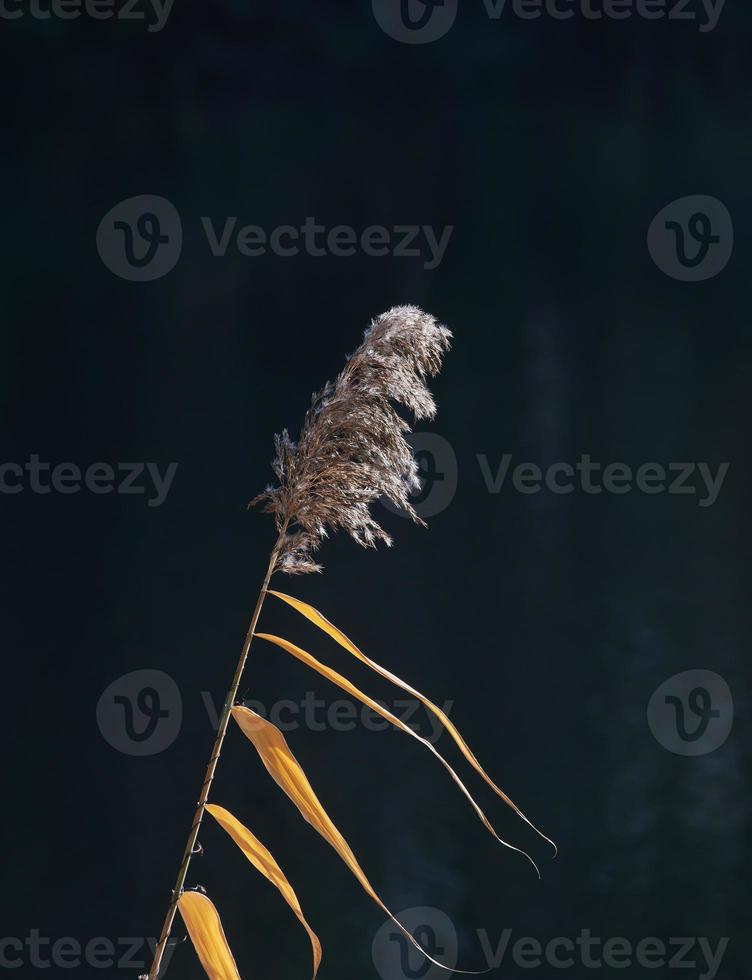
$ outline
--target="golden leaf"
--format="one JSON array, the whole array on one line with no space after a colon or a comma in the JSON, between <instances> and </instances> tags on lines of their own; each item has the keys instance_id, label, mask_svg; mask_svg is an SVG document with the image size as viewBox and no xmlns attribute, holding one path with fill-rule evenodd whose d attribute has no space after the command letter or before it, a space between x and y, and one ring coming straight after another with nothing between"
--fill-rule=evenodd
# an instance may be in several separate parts
<instances>
[{"instance_id":1,"label":"golden leaf","mask_svg":"<svg viewBox=\"0 0 752 980\"><path fill-rule=\"evenodd\" d=\"M556 844L533 824L514 802L493 782L462 737L459 731L446 714L425 696L391 672L366 656L349 638L314 607L298 599L274 590L266 590L271 594L290 605L311 622L325 632L346 650L377 673L417 699L440 720L466 759L492 790L526 822L539 836L550 844L556 853Z\"/></svg>"},{"instance_id":2,"label":"golden leaf","mask_svg":"<svg viewBox=\"0 0 752 980\"><path fill-rule=\"evenodd\" d=\"M210 980L241 980L235 960L229 948L217 910L209 898L199 892L189 891L182 894L178 903L178 907L200 961Z\"/></svg>"},{"instance_id":3,"label":"golden leaf","mask_svg":"<svg viewBox=\"0 0 752 980\"><path fill-rule=\"evenodd\" d=\"M377 894L363 871L350 847L330 818L314 792L303 770L291 751L282 733L272 724L248 708L237 706L232 709L232 716L248 739L252 742L268 772L298 809L304 818L334 849L356 878L367 893L424 956L437 966L447 969L427 953L412 935L387 908Z\"/></svg>"},{"instance_id":4,"label":"golden leaf","mask_svg":"<svg viewBox=\"0 0 752 980\"><path fill-rule=\"evenodd\" d=\"M444 766L452 778L467 798L488 831L503 845L527 857L538 871L537 867L529 855L500 838L484 813L472 796L454 769L429 741L421 736L377 701L372 699L354 685L346 678L331 668L323 664L306 651L283 638L263 633L256 633L257 637L268 641L280 647L377 713L401 731L413 737L435 755Z\"/></svg>"},{"instance_id":5,"label":"golden leaf","mask_svg":"<svg viewBox=\"0 0 752 980\"><path fill-rule=\"evenodd\" d=\"M295 892L271 853L249 830L228 811L219 805L207 804L205 808L228 834L255 868L277 887L305 929L310 939L313 951L314 969L313 976L315 980L322 958L322 948L319 940L306 920Z\"/></svg>"}]
</instances>

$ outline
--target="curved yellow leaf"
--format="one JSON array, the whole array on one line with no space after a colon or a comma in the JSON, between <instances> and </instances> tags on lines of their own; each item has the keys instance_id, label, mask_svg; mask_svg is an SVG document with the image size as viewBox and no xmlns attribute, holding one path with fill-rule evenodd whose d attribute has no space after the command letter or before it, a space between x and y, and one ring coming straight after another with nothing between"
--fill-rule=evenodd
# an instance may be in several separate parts
<instances>
[{"instance_id":1,"label":"curved yellow leaf","mask_svg":"<svg viewBox=\"0 0 752 980\"><path fill-rule=\"evenodd\" d=\"M526 822L539 836L550 844L556 853L557 848L555 843L532 823L520 809L492 780L464 740L456 727L446 714L425 696L391 672L366 656L349 638L314 607L284 593L273 590L266 591L288 604L332 638L342 647L377 673L417 699L440 720L466 759L492 790Z\"/></svg>"},{"instance_id":2,"label":"curved yellow leaf","mask_svg":"<svg viewBox=\"0 0 752 980\"><path fill-rule=\"evenodd\" d=\"M218 912L212 902L203 894L193 891L182 893L178 903L178 907L203 968L210 980L240 980L236 963L228 945Z\"/></svg>"},{"instance_id":3,"label":"curved yellow leaf","mask_svg":"<svg viewBox=\"0 0 752 980\"><path fill-rule=\"evenodd\" d=\"M255 836L252 832L223 807L208 803L205 808L234 841L249 861L262 874L277 887L305 929L310 939L313 952L314 968L313 976L315 980L322 958L322 949L320 941L306 920L295 892L271 853Z\"/></svg>"},{"instance_id":4,"label":"curved yellow leaf","mask_svg":"<svg viewBox=\"0 0 752 980\"><path fill-rule=\"evenodd\" d=\"M367 893L424 956L438 967L448 969L432 958L383 903L373 888L346 841L330 818L315 794L303 770L291 751L282 733L271 723L248 708L237 706L232 709L232 716L248 739L252 742L268 772L298 809L304 818L334 849L356 878ZM458 973L469 972L455 969Z\"/></svg>"},{"instance_id":5,"label":"curved yellow leaf","mask_svg":"<svg viewBox=\"0 0 752 980\"><path fill-rule=\"evenodd\" d=\"M373 700L343 676L331 668L323 664L306 651L283 638L264 633L255 633L257 637L268 641L280 647L377 713L401 731L411 736L426 747L444 766L452 778L464 794L487 829L501 844L527 857L538 871L536 864L529 855L500 838L483 811L474 799L456 772L447 761L429 741L421 736L377 701Z\"/></svg>"}]
</instances>

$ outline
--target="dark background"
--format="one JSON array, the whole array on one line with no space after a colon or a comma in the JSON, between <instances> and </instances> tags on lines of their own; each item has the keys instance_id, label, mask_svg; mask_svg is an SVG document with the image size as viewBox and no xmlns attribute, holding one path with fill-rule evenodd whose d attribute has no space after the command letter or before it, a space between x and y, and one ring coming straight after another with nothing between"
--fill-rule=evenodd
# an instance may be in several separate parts
<instances>
[{"instance_id":1,"label":"dark background","mask_svg":"<svg viewBox=\"0 0 752 980\"><path fill-rule=\"evenodd\" d=\"M461 771L504 837L530 849L544 871L540 883L523 860L491 841L434 759L396 733L294 731L289 743L390 909L433 906L449 914L461 938L460 966L483 967L476 929L546 939L590 929L600 937L731 937L720 978L742 977L749 912L748 485L750 109L749 8L731 0L712 34L689 22L488 19L480 2L463 4L452 31L434 44L402 45L379 29L369 3L177 2L163 32L150 35L142 22L0 21L3 104L3 462L153 462L179 464L174 485L159 509L136 495L2 493L5 783L2 937L152 937L160 928L213 736L201 691L222 702L273 540L271 520L244 507L269 479L273 431L298 427L312 390L336 373L371 317L397 303L416 302L452 326L456 344L434 386L441 412L430 429L448 438L458 457L458 493L425 531L377 507L397 541L394 550L367 554L342 537L323 548L324 574L277 585L317 605L374 657L443 703L493 777L561 846L557 860L465 767ZM231 728L213 796L247 822L280 860L325 947L321 979L376 976L370 945L384 917L274 785L238 732ZM208 853L190 874L216 901L243 977L300 978L311 968L306 936L280 898L212 824L200 836ZM700 508L696 496L489 493L475 454L486 454L494 471L504 454L543 465L589 453L600 462L729 461L731 469L715 506ZM454 225L445 259L431 272L419 258L211 256L199 220L206 216L273 227L315 217L322 225ZM736 239L731 263L718 277L698 284L671 280L649 258L645 232L659 208L690 193L718 196L734 216ZM176 268L153 283L126 282L104 267L94 241L100 220L117 202L140 193L166 196L181 213L185 246ZM647 701L662 681L691 667L716 671L731 685L736 711L732 735L718 751L693 759L671 754L650 734ZM117 752L100 734L95 708L104 689L123 674L143 668L165 670L181 689L184 717L178 740L148 759ZM338 692L278 651L257 645L243 692L264 702ZM290 611L269 605L261 626L295 639L379 697L395 695ZM174 980L204 975L187 943L169 965ZM498 976L551 976L552 968L520 970L508 956ZM68 974L138 976L138 967L98 970L89 965ZM636 966L604 975L665 976ZM577 963L564 977L594 974ZM459 760L446 735L438 747Z\"/></svg>"}]
</instances>

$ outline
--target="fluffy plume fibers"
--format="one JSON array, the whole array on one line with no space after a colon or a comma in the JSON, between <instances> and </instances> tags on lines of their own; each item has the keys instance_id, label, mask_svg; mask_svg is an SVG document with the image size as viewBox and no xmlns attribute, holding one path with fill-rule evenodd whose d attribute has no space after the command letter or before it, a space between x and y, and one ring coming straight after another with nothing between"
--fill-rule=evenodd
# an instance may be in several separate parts
<instances>
[{"instance_id":1,"label":"fluffy plume fibers","mask_svg":"<svg viewBox=\"0 0 752 980\"><path fill-rule=\"evenodd\" d=\"M275 437L276 455L272 465L279 482L251 501L274 515L277 526L283 534L277 552L276 571L304 573L322 570L311 557L329 530L346 530L362 547L374 547L379 540L390 546L391 539L373 518L369 506L382 496L406 511L415 522L423 523L410 503L409 493L420 488L417 463L406 438L411 426L397 413L396 404L408 409L416 420L435 417L436 406L425 380L437 374L450 343L451 331L415 306L396 307L376 318L365 332L363 342L350 357L339 376L314 395L296 443L285 430Z\"/></svg>"}]
</instances>

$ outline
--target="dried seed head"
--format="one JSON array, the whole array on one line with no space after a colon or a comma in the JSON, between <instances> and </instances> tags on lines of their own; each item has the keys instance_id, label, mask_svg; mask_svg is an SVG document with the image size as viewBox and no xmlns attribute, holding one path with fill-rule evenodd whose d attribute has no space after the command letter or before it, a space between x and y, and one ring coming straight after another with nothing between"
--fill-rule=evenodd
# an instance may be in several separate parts
<instances>
[{"instance_id":1,"label":"dried seed head","mask_svg":"<svg viewBox=\"0 0 752 980\"><path fill-rule=\"evenodd\" d=\"M416 419L434 418L436 407L425 380L439 372L443 355L450 346L451 332L433 317L412 306L395 307L372 322L360 347L351 355L339 376L314 395L297 443L292 441L286 429L275 437L276 455L272 465L280 485L269 487L251 502L273 514L279 531L285 529L274 570L294 574L322 570L311 557L329 530L344 530L364 547L374 547L379 540L391 546L391 539L370 514L370 505L382 496L407 512L416 523L423 523L408 500L411 492L420 488L417 462L405 437L411 427L395 410L397 403L408 409Z\"/></svg>"}]
</instances>

